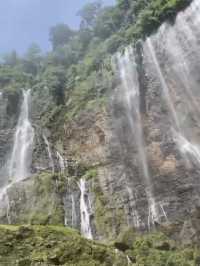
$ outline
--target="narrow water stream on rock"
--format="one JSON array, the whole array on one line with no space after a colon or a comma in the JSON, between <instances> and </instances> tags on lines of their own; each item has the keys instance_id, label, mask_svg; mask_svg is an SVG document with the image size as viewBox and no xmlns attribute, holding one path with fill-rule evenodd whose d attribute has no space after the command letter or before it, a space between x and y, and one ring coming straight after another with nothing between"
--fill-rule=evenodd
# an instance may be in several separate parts
<instances>
[{"instance_id":1,"label":"narrow water stream on rock","mask_svg":"<svg viewBox=\"0 0 200 266\"><path fill-rule=\"evenodd\" d=\"M84 179L80 179L79 183L80 193L81 191L80 201L80 205L81 223L81 232L85 237L89 239L93 239L91 226L90 223L90 219L89 204L88 195L86 191L86 182Z\"/></svg>"},{"instance_id":2,"label":"narrow water stream on rock","mask_svg":"<svg viewBox=\"0 0 200 266\"><path fill-rule=\"evenodd\" d=\"M43 134L43 138L46 145L47 152L48 154L49 161L52 172L53 174L55 171L55 169L54 162L51 149L50 144L46 136L44 135L46 134Z\"/></svg>"},{"instance_id":3,"label":"narrow water stream on rock","mask_svg":"<svg viewBox=\"0 0 200 266\"><path fill-rule=\"evenodd\" d=\"M63 174L64 174L66 166L65 165L65 160L64 159L58 151L56 153L58 161L60 173Z\"/></svg>"},{"instance_id":4,"label":"narrow water stream on rock","mask_svg":"<svg viewBox=\"0 0 200 266\"><path fill-rule=\"evenodd\" d=\"M127 116L129 123L131 132L129 133L133 136L133 140L136 144L139 156L139 160L138 162L141 166L145 184L146 189L146 193L149 209L148 221L148 225L149 229L157 221L159 221L159 213L158 206L155 200L154 193L148 166L146 151L143 135L143 127L140 110L140 89L138 77L137 66L135 58L136 58L134 52L133 48L129 47L125 49L123 56L119 52L117 55L117 65L119 72L123 92L126 109ZM135 222L135 224L138 224L138 218Z\"/></svg>"},{"instance_id":5,"label":"narrow water stream on rock","mask_svg":"<svg viewBox=\"0 0 200 266\"><path fill-rule=\"evenodd\" d=\"M74 196L72 193L71 196L72 210L71 216L72 222L72 227L75 228L76 228L77 224L77 216L75 202Z\"/></svg>"}]
</instances>

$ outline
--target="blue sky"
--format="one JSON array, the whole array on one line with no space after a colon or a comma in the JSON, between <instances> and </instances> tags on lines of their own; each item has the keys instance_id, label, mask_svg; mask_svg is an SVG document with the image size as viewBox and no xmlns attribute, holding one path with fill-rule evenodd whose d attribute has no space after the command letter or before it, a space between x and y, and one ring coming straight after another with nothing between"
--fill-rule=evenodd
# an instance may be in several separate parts
<instances>
[{"instance_id":1,"label":"blue sky","mask_svg":"<svg viewBox=\"0 0 200 266\"><path fill-rule=\"evenodd\" d=\"M77 28L79 24L79 19L76 15L78 10L85 4L93 0L0 0L0 30L1 34L0 43L0 54L8 52L15 48L20 54L24 53L27 48L31 43L35 42L39 44L42 49L46 51L51 47L48 41L48 32L50 27L58 23L64 22L74 28ZM116 0L104 0L103 2L108 5L114 4Z\"/></svg>"}]
</instances>

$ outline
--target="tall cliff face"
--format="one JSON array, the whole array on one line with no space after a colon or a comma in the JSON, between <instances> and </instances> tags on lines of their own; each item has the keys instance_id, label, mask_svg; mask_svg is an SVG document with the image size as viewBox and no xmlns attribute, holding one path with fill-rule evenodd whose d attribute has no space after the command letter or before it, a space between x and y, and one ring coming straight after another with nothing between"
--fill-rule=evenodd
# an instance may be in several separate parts
<instances>
[{"instance_id":1,"label":"tall cliff face","mask_svg":"<svg viewBox=\"0 0 200 266\"><path fill-rule=\"evenodd\" d=\"M198 89L200 83L199 76L200 67L199 48L200 35L198 14L199 8L199 1L195 0L185 11L179 13L174 25L164 23L157 32L144 41L139 42L133 47L126 48L124 54L113 57L113 67L115 74L113 83L114 87L109 98L107 107L97 107L93 110L82 110L76 118L66 119L67 107L56 108L47 88L43 90L32 90L32 104L29 111L32 124L35 130L33 158L30 177L16 184L9 188L4 199L4 204L0 204L0 222L5 223L16 223L25 222L45 224L64 224L81 230L83 222L87 223L93 237L97 239L113 239L121 232L132 226L140 230L152 230L159 224L165 226L179 221L176 234L185 235L187 230L198 230L195 223L190 221L193 212L200 204L199 178L200 152L199 144L200 124L198 113L200 97ZM0 139L0 153L1 161L7 161L12 149L12 139L19 114L21 99L20 95L13 98L3 93L0 99L0 106L1 110L0 119L1 132ZM1 185L7 176L6 166L1 168ZM86 180L86 186L80 190L80 180ZM84 219L85 215L89 216L89 221ZM188 222L190 229L185 229Z\"/></svg>"}]
</instances>

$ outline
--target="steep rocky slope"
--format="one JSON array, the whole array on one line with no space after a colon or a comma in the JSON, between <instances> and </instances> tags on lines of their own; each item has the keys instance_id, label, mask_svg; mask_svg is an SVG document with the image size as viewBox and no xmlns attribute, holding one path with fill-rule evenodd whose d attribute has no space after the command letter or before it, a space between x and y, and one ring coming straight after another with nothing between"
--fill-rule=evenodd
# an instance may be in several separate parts
<instances>
[{"instance_id":1,"label":"steep rocky slope","mask_svg":"<svg viewBox=\"0 0 200 266\"><path fill-rule=\"evenodd\" d=\"M121 233L133 227L140 231L153 230L158 227L177 240L189 245L197 244L199 239L198 210L200 202L199 175L200 156L199 141L199 73L200 69L199 46L199 1L195 0L186 10L179 13L174 24L164 23L159 30L144 41L137 42L133 47L127 47L122 55L117 54L113 58L113 73L112 77L102 76L102 84L106 80L108 95L89 101L76 88L74 94L69 91L65 94L67 101L65 105L57 106L47 86L36 84L32 90L32 102L29 107L29 116L35 132L33 158L31 169L31 176L14 184L1 194L0 215L1 223L18 224L22 223L39 224L66 225L81 230L84 217L81 208L81 197L85 203L89 217L89 224L94 240L114 240ZM4 91L0 98L0 156L2 164L0 175L2 188L8 177L9 157L12 151L13 138L23 99L21 91ZM76 106L78 110L71 110L72 102L80 96L82 105ZM81 196L80 179L86 180L85 194ZM196 259L196 254L191 261Z\"/></svg>"}]
</instances>

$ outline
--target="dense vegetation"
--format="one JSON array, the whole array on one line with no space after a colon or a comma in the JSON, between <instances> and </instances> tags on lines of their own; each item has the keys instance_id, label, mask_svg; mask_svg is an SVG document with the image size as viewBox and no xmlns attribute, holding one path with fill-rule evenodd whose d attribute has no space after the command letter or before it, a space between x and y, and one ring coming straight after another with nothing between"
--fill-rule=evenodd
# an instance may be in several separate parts
<instances>
[{"instance_id":1,"label":"dense vegetation","mask_svg":"<svg viewBox=\"0 0 200 266\"><path fill-rule=\"evenodd\" d=\"M50 28L49 39L52 45L52 51L43 55L37 44L32 44L25 55L20 58L15 51L5 55L0 66L0 87L12 93L16 89L24 87L31 87L42 90L46 85L54 99L55 106L66 106L65 111L67 118L71 118L81 110L89 108L93 108L103 103L105 94L112 86L112 72L110 64L110 56L119 49L136 40L144 37L158 27L164 20L168 19L172 20L175 16L177 11L187 6L192 0L117 0L116 7L105 7L98 1L86 5L80 10L78 14L81 18L80 28L76 31L71 29L65 24L60 24Z\"/></svg>"},{"instance_id":2,"label":"dense vegetation","mask_svg":"<svg viewBox=\"0 0 200 266\"><path fill-rule=\"evenodd\" d=\"M49 266L61 265L70 266L112 266L113 264L117 266L127 265L125 255L115 254L114 248L104 245L89 241L80 236L75 230L62 227L54 226L0 226L0 265L5 266L5 265L14 266L40 266L38 265Z\"/></svg>"},{"instance_id":3,"label":"dense vegetation","mask_svg":"<svg viewBox=\"0 0 200 266\"><path fill-rule=\"evenodd\" d=\"M97 1L82 8L78 14L81 18L80 28L76 31L63 23L50 28L49 37L53 50L44 55L37 44L32 44L22 58L14 51L4 56L0 65L0 87L11 99L10 109L12 109L13 103L19 96L21 89L31 87L33 92L40 94L48 90L48 97L44 100L51 101L41 114L39 118L46 127L54 129L52 134L59 134L59 127L72 120L82 112L104 106L106 99L106 94L114 87L111 63L111 56L118 50L122 51L125 46L136 41L140 38L144 38L158 28L163 21L168 20L173 23L175 17L178 11L186 7L193 0L118 0L115 7L104 7ZM0 265L7 260L7 265L92 265L127 265L127 257L132 261L130 265L141 266L194 266L200 264L200 250L189 246L180 249L174 241L160 233L149 235L140 236L130 231L126 232L110 246L102 245L84 239L74 230L61 227L41 226L0 226ZM48 192L53 187L50 176L38 175L35 182L36 188L35 194L41 198L30 216L30 223L34 224L35 220L41 224L45 224L50 221L55 224L60 224L60 220L63 220L63 213L57 208L53 209L50 216L47 208L42 214L38 212L37 207L46 206L50 206ZM111 218L105 216L104 199L98 191L100 200L96 203L98 214L96 215L100 225ZM82 170L86 179L96 178L97 173L95 167L87 168L82 166ZM62 180L58 179L58 184L62 190ZM124 254L116 252L115 248L121 250ZM118 217L125 215L119 211ZM36 97L38 103L41 97ZM45 103L42 98L41 106Z\"/></svg>"},{"instance_id":4,"label":"dense vegetation","mask_svg":"<svg viewBox=\"0 0 200 266\"><path fill-rule=\"evenodd\" d=\"M75 266L113 266L111 265L120 266L177 266L194 266L200 264L199 248L194 249L187 247L181 249L177 247L175 242L164 235L160 233L143 236L138 236L129 230L123 237L123 243L116 242L114 245L106 245L87 240L80 236L75 230L56 226L0 226L0 265L19 266L56 265ZM117 247L123 249L123 252L115 249Z\"/></svg>"}]
</instances>

